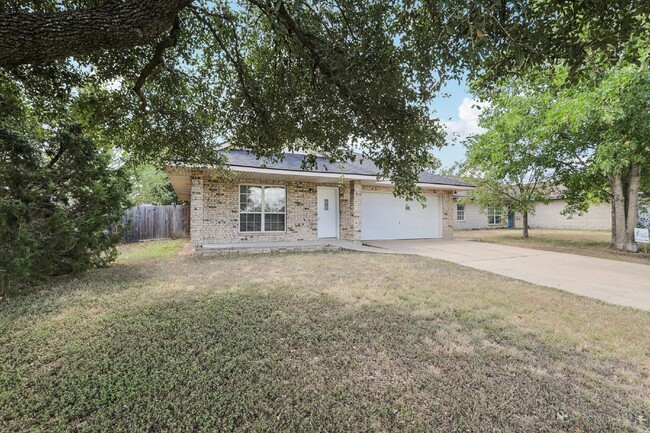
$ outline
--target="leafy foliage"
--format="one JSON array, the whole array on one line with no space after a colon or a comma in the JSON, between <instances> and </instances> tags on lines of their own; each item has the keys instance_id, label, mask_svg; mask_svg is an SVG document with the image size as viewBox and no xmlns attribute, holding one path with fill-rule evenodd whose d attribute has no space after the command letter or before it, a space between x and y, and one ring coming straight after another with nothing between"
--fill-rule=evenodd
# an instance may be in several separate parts
<instances>
[{"instance_id":1,"label":"leafy foliage","mask_svg":"<svg viewBox=\"0 0 650 433\"><path fill-rule=\"evenodd\" d=\"M26 86L30 98L38 99L50 90L29 84L36 82L55 82L62 95L46 95L67 101L88 132L101 144L121 147L143 163L179 161L198 164L218 164L222 162L215 150L224 141L232 146L251 149L257 156L280 157L283 150L313 149L335 160L355 159L355 150L362 150L363 158L373 159L385 177L395 181L401 194L414 196L418 173L430 167L430 150L444 145L444 133L439 122L431 117L429 104L445 77L460 76L462 71L449 41L435 37L430 28L444 29L444 16L440 11L417 4L359 0L274 2L252 1L192 2L178 14L180 24L173 36L174 41L162 54L162 63L148 75L140 96L133 91L156 50L156 44L79 56L44 66L24 65L2 70L11 80ZM48 1L32 5L35 11L51 11ZM92 1L66 5L73 9L87 8ZM164 34L158 42L171 36Z\"/></svg>"},{"instance_id":2,"label":"leafy foliage","mask_svg":"<svg viewBox=\"0 0 650 433\"><path fill-rule=\"evenodd\" d=\"M462 15L453 14L457 32L472 42L467 48L467 57L473 61L470 70L471 78L475 80L476 90L485 91L498 90L504 78L524 78L536 73L540 67L547 68L566 67L568 72L564 77L566 83L575 83L584 78L601 77L604 70L622 62L639 66L650 37L650 3L643 0L593 0L589 1L553 0L513 0L461 1L445 0L448 9L465 11Z\"/></svg>"},{"instance_id":3,"label":"leafy foliage","mask_svg":"<svg viewBox=\"0 0 650 433\"><path fill-rule=\"evenodd\" d=\"M146 204L164 205L171 204L175 204L178 200L166 174L162 171L151 165L143 165L131 169L129 177L131 182L131 189L130 200L133 205Z\"/></svg>"},{"instance_id":4,"label":"leafy foliage","mask_svg":"<svg viewBox=\"0 0 650 433\"><path fill-rule=\"evenodd\" d=\"M557 102L550 113L545 134L550 137L549 151L555 155L557 177L567 185L567 196L573 205L585 204L585 196L610 200L613 206L612 223L612 243L615 248L637 251L633 233L638 221L639 191L648 184L640 180L650 171L650 72L646 56L641 66L625 65L607 70L599 82L584 82L577 86L559 91Z\"/></svg>"},{"instance_id":5,"label":"leafy foliage","mask_svg":"<svg viewBox=\"0 0 650 433\"><path fill-rule=\"evenodd\" d=\"M650 86L650 72L645 65L641 67L627 66L610 69L599 83L587 81L557 92L556 100L548 114L543 134L549 139L546 151L554 156L556 175L568 188L567 194L576 206L590 199L611 199L611 191L607 186L611 175L623 175L631 164L641 164L646 170L650 169Z\"/></svg>"},{"instance_id":6,"label":"leafy foliage","mask_svg":"<svg viewBox=\"0 0 650 433\"><path fill-rule=\"evenodd\" d=\"M540 179L544 185L550 178L555 184L563 186L562 195L568 202L567 213L586 211L591 203L610 202L619 209L613 210L613 244L618 248L635 249L630 240L636 221L639 190L647 186L647 175L650 166L650 74L645 58L640 65L623 64L604 70L598 80L584 79L570 86L565 86L569 70L565 68L555 68L509 87L501 87L494 108L483 120L489 131L470 145L470 162L496 178L507 180L514 173L524 174L533 181Z\"/></svg>"},{"instance_id":7,"label":"leafy foliage","mask_svg":"<svg viewBox=\"0 0 650 433\"><path fill-rule=\"evenodd\" d=\"M27 104L22 104L18 93L11 92L11 86L4 85L2 101L4 107L12 107L0 120L0 240L3 253L0 257L0 291L15 289L62 274L79 272L92 267L103 266L116 258L115 244L121 239L121 233L108 230L120 217L126 203L128 191L128 179L121 170L112 168L110 154L98 148L94 142L84 135L79 124L70 123L44 128L31 117Z\"/></svg>"},{"instance_id":8,"label":"leafy foliage","mask_svg":"<svg viewBox=\"0 0 650 433\"><path fill-rule=\"evenodd\" d=\"M428 107L445 80L469 74L481 88L490 88L505 76L519 75L539 65L567 64L577 77L595 63L610 64L623 58L635 61L648 33L648 3L637 0L579 2L542 0L472 0L431 2L367 0L309 0L297 2L261 0L193 0L182 6L170 32L161 34L150 46L135 42L132 47L89 52L84 46L67 59L1 68L1 74L21 86L38 107L51 113L61 103L72 109L98 143L123 148L143 163L178 161L200 164L222 163L215 149L220 142L251 149L260 156L280 157L282 150L313 149L336 160L355 159L354 150L361 149L363 157L372 159L403 195L414 196L418 172L430 168L430 151L445 144L444 132ZM56 15L58 11L88 11L107 2L93 0L24 2L9 0L0 5L0 12L23 12ZM152 6L172 4L161 0L147 0Z\"/></svg>"},{"instance_id":9,"label":"leafy foliage","mask_svg":"<svg viewBox=\"0 0 650 433\"><path fill-rule=\"evenodd\" d=\"M545 142L532 132L538 129L543 122L542 114L545 107L549 104L548 95L522 88L517 82L512 82L509 86L501 88L490 107L484 109L480 119L480 125L486 129L485 133L471 137L467 141L467 154L466 169L482 174L476 183L477 189L471 193L469 199L478 203L482 208L507 206L510 211L521 213L524 217L523 232L525 238L528 234L527 220L529 214L534 214L537 203L547 203L553 190L553 183L545 155Z\"/></svg>"}]
</instances>

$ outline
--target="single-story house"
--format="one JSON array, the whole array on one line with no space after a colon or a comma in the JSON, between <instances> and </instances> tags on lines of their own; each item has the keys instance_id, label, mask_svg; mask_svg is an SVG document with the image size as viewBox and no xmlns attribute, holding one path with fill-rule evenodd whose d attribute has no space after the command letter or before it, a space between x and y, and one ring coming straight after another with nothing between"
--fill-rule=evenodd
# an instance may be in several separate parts
<instances>
[{"instance_id":1,"label":"single-story house","mask_svg":"<svg viewBox=\"0 0 650 433\"><path fill-rule=\"evenodd\" d=\"M530 214L528 219L530 228L550 229L601 230L611 230L611 206L606 203L591 205L586 213L579 215L566 216L561 213L565 208L567 203L560 195L552 197L548 204L540 202L536 206L534 214ZM465 195L461 192L454 196L456 214L454 220L454 230L469 230L499 228L522 228L522 216L518 213L511 212L505 207L488 208L482 211L479 205L475 203L460 201Z\"/></svg>"},{"instance_id":2,"label":"single-story house","mask_svg":"<svg viewBox=\"0 0 650 433\"><path fill-rule=\"evenodd\" d=\"M316 157L317 167L311 170L302 170L303 154L288 153L278 162L258 158L246 150L225 150L232 176L223 176L213 169L179 165L166 167L166 172L179 199L190 200L190 232L194 249L220 244L288 242L312 241L325 238L332 238L356 242L379 239L449 238L453 236L455 209L453 194L473 189L471 185L452 178L428 173L421 173L418 184L426 200L426 207L412 201L408 207L405 200L394 196L391 182L379 179L379 169L370 161L331 163L324 157Z\"/></svg>"}]
</instances>

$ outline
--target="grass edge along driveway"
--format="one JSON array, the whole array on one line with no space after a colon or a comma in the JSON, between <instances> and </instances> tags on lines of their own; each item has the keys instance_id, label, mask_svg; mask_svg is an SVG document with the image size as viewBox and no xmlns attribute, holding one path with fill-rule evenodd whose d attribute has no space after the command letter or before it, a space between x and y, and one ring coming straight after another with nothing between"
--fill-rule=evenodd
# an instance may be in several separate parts
<instances>
[{"instance_id":1,"label":"grass edge along driveway","mask_svg":"<svg viewBox=\"0 0 650 433\"><path fill-rule=\"evenodd\" d=\"M521 229L490 229L488 230L463 230L455 231L454 236L458 238L465 238L478 241L557 252L590 256L607 259L650 265L650 245L644 248L641 244L639 253L620 252L612 249L610 243L611 235L610 231L582 230L535 229L530 229L530 235L528 239L521 238Z\"/></svg>"}]
</instances>

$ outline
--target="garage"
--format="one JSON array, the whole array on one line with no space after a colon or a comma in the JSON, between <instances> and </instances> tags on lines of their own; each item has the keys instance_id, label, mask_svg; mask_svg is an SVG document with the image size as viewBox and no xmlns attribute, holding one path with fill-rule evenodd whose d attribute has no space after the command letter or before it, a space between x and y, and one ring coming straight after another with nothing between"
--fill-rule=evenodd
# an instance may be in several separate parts
<instances>
[{"instance_id":1,"label":"garage","mask_svg":"<svg viewBox=\"0 0 650 433\"><path fill-rule=\"evenodd\" d=\"M403 199L395 197L390 193L363 192L361 203L361 240L402 239L437 238L441 237L441 225L440 198L436 196L427 196L427 205L424 209L419 202L409 202L410 209L406 209L407 202Z\"/></svg>"}]
</instances>

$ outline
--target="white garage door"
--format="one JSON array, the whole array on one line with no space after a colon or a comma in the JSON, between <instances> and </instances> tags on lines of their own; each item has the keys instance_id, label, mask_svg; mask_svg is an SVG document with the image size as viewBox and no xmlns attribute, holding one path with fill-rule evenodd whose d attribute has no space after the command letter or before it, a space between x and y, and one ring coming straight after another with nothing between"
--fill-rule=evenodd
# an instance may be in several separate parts
<instances>
[{"instance_id":1,"label":"white garage door","mask_svg":"<svg viewBox=\"0 0 650 433\"><path fill-rule=\"evenodd\" d=\"M423 208L419 202L409 202L410 210L405 209L407 202L388 193L363 193L361 209L361 236L363 240L395 239L440 238L441 226L440 201L438 196L429 196L427 200L427 207Z\"/></svg>"}]
</instances>

